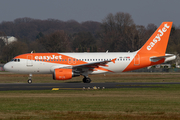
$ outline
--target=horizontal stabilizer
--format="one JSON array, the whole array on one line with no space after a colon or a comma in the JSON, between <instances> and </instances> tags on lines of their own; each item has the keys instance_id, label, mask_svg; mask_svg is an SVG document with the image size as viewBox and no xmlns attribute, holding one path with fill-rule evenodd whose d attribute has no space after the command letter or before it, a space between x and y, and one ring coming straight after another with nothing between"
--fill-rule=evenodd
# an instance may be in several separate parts
<instances>
[{"instance_id":1,"label":"horizontal stabilizer","mask_svg":"<svg viewBox=\"0 0 180 120\"><path fill-rule=\"evenodd\" d=\"M172 54L167 54L164 56L152 57L151 56L150 61L155 62L156 62L162 59L166 59L165 60L166 63L167 61L176 59L176 56Z\"/></svg>"}]
</instances>

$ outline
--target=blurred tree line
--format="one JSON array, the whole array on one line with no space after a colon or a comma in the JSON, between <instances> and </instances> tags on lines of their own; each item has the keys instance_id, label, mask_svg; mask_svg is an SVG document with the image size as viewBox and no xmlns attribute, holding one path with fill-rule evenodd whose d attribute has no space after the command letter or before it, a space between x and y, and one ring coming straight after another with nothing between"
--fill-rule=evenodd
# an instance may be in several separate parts
<instances>
[{"instance_id":1,"label":"blurred tree line","mask_svg":"<svg viewBox=\"0 0 180 120\"><path fill-rule=\"evenodd\" d=\"M1 39L0 41L0 62L6 62L12 59L14 56L25 53L30 53L31 51L40 52L104 52L107 50L111 52L121 52L134 51L139 49L147 40L153 33L157 28L157 26L151 23L146 26L140 25L136 25L133 20L130 14L121 12L115 14L109 13L102 21L102 23L93 21L88 21L80 23L74 20L65 21L57 20L53 19L43 20L28 18L18 18L11 22L4 22L0 23L0 36L12 36L17 37L18 41L5 45ZM168 53L176 53L176 54L180 53L180 49L178 49L180 46L180 29L173 25L167 50Z\"/></svg>"}]
</instances>

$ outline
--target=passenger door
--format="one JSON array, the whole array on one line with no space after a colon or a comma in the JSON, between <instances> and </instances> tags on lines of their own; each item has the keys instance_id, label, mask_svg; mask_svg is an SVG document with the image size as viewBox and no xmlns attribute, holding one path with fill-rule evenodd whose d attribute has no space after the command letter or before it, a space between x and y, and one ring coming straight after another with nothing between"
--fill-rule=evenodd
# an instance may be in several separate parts
<instances>
[{"instance_id":1,"label":"passenger door","mask_svg":"<svg viewBox=\"0 0 180 120\"><path fill-rule=\"evenodd\" d=\"M27 58L27 65L28 67L32 67L33 65L33 56L32 55L28 55Z\"/></svg>"}]
</instances>

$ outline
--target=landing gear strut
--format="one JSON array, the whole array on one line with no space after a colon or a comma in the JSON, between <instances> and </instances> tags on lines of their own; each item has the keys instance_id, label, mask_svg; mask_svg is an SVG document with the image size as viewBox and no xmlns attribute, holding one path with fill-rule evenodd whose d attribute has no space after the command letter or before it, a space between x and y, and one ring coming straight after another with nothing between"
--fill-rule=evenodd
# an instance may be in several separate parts
<instances>
[{"instance_id":1,"label":"landing gear strut","mask_svg":"<svg viewBox=\"0 0 180 120\"><path fill-rule=\"evenodd\" d=\"M84 83L90 83L91 81L92 80L88 77L84 77L83 80Z\"/></svg>"},{"instance_id":2,"label":"landing gear strut","mask_svg":"<svg viewBox=\"0 0 180 120\"><path fill-rule=\"evenodd\" d=\"M28 81L27 81L30 85L32 82L32 78L31 80L32 74L29 74Z\"/></svg>"}]
</instances>

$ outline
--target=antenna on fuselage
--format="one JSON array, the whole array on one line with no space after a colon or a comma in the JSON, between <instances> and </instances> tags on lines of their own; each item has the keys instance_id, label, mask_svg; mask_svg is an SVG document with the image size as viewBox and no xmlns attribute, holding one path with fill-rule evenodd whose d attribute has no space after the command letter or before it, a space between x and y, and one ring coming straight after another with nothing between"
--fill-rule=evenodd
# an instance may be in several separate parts
<instances>
[{"instance_id":1,"label":"antenna on fuselage","mask_svg":"<svg viewBox=\"0 0 180 120\"><path fill-rule=\"evenodd\" d=\"M34 49L32 52L31 50L31 54L36 52L35 51Z\"/></svg>"}]
</instances>

